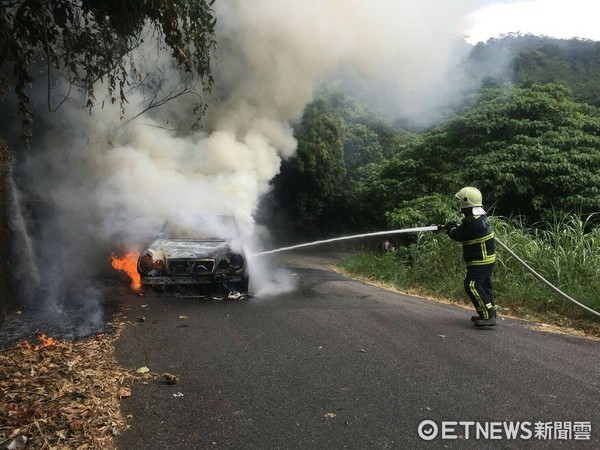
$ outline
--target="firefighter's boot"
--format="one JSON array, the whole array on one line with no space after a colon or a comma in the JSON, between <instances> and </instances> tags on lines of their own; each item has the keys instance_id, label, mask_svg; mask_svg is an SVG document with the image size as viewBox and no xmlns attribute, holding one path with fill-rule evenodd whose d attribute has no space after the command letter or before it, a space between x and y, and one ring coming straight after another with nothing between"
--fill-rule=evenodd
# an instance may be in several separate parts
<instances>
[{"instance_id":1,"label":"firefighter's boot","mask_svg":"<svg viewBox=\"0 0 600 450\"><path fill-rule=\"evenodd\" d=\"M476 320L480 319L484 319L484 317L480 308L476 308L477 315L473 315L470 320L474 322Z\"/></svg>"},{"instance_id":2,"label":"firefighter's boot","mask_svg":"<svg viewBox=\"0 0 600 450\"><path fill-rule=\"evenodd\" d=\"M495 307L491 306L493 307L487 309L488 315L487 313L488 317L487 320L485 317L477 318L474 321L474 325L477 327L495 326L496 324L496 319L497 321Z\"/></svg>"}]
</instances>

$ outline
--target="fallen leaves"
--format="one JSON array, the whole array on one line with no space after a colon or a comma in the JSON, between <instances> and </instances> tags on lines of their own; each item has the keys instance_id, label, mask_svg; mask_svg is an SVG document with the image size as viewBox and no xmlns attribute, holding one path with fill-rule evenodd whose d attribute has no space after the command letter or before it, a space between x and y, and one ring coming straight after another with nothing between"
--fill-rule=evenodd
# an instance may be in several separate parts
<instances>
[{"instance_id":1,"label":"fallen leaves","mask_svg":"<svg viewBox=\"0 0 600 450\"><path fill-rule=\"evenodd\" d=\"M136 375L117 366L114 361L114 351L108 339L103 335L100 339L96 337L76 342L54 341L49 345L36 350L24 343L12 348L0 350L0 448L25 440L28 448L79 449L115 449L113 437L126 428L125 418L121 415L119 403L120 399L131 395L131 383Z\"/></svg>"}]
</instances>

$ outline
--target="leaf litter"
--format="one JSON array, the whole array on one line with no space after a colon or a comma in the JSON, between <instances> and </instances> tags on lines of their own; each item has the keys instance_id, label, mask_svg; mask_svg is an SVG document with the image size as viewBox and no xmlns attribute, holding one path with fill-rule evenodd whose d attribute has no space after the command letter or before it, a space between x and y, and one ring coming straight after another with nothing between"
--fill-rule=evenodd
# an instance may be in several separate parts
<instances>
[{"instance_id":1,"label":"leaf litter","mask_svg":"<svg viewBox=\"0 0 600 450\"><path fill-rule=\"evenodd\" d=\"M26 342L18 344L12 348L0 349L0 448L75 449L115 449L114 437L127 428L127 418L122 415L120 409L120 399L131 396L131 387L134 379L139 379L140 375L115 364L114 349L109 339L103 333L88 339L74 342L53 340L45 342L43 346L33 346Z\"/></svg>"}]
</instances>

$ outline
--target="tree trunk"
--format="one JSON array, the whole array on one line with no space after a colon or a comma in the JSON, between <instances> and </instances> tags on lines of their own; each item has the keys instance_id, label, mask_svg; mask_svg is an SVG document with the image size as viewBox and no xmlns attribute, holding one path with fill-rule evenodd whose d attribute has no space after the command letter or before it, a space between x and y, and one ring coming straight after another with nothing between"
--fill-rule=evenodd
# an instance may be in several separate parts
<instances>
[{"instance_id":1,"label":"tree trunk","mask_svg":"<svg viewBox=\"0 0 600 450\"><path fill-rule=\"evenodd\" d=\"M6 143L0 139L0 327L11 310L15 308L11 293L10 284L10 230L8 222L8 218L9 206L11 201L9 180L11 168L11 158Z\"/></svg>"}]
</instances>

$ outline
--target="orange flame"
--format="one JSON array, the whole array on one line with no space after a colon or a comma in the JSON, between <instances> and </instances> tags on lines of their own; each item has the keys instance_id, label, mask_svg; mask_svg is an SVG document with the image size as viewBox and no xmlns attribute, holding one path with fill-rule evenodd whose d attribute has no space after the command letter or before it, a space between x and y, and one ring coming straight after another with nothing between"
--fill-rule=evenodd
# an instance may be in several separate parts
<instances>
[{"instance_id":1,"label":"orange flame","mask_svg":"<svg viewBox=\"0 0 600 450\"><path fill-rule=\"evenodd\" d=\"M39 338L39 343L40 344L33 346L27 341L24 342L25 347L30 350L38 351L42 348L51 346L59 342L53 338L48 336L43 333L40 333Z\"/></svg>"},{"instance_id":2,"label":"orange flame","mask_svg":"<svg viewBox=\"0 0 600 450\"><path fill-rule=\"evenodd\" d=\"M122 271L126 273L131 279L131 288L136 292L141 289L141 285L140 276L137 270L137 263L139 255L136 251L131 251L120 257L113 254L111 256L111 264L114 269Z\"/></svg>"}]
</instances>

